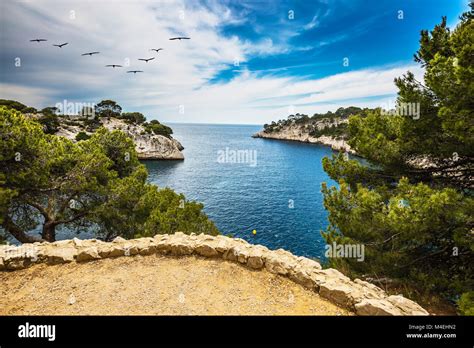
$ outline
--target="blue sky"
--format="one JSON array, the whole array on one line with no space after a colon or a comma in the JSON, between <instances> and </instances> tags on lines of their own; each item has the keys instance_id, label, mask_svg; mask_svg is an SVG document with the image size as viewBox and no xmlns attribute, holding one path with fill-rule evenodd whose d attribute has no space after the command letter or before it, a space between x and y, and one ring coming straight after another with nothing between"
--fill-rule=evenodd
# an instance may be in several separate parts
<instances>
[{"instance_id":1,"label":"blue sky","mask_svg":"<svg viewBox=\"0 0 474 348\"><path fill-rule=\"evenodd\" d=\"M126 111L141 111L149 118L169 122L236 123L260 124L284 117L293 112L312 114L350 105L375 107L390 104L397 95L393 79L411 69L419 77L424 73L413 61L421 29L432 29L445 14L451 27L455 26L461 13L467 9L468 0L395 0L217 1L61 1L57 0L19 1L7 0L2 2L1 21L2 25L0 59L2 70L0 97L14 99L36 107L42 107L64 102L94 103L107 98L117 100ZM168 41L169 37L182 34L192 38L188 41ZM89 57L80 56L86 51L101 51L100 55ZM30 43L30 38L48 38L46 43ZM104 68L105 64L122 64L122 69ZM144 70L143 74L126 74L126 70ZM155 54L148 49L163 46L163 51ZM153 56L157 59L146 63L137 60ZM60 49L51 44L69 42L67 46Z\"/></svg>"}]
</instances>

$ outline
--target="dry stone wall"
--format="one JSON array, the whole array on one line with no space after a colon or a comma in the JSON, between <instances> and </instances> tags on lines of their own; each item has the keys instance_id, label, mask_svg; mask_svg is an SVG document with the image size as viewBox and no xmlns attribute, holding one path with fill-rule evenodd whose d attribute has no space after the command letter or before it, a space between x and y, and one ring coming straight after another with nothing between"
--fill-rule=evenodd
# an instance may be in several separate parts
<instances>
[{"instance_id":1,"label":"dry stone wall","mask_svg":"<svg viewBox=\"0 0 474 348\"><path fill-rule=\"evenodd\" d=\"M287 277L299 284L318 293L324 298L354 312L359 315L428 315L428 312L416 303L400 295L388 295L381 288L360 279L352 280L335 269L322 269L318 262L304 257L298 257L283 249L271 250L263 246L250 244L242 239L217 236L177 233L170 235L165 234L152 237L127 240L119 237L111 242L105 242L94 239L88 240L76 239L59 241L52 243L35 243L18 246L0 246L0 271L11 271L28 267L37 263L58 264L72 262L84 262L106 258L125 256L159 254L177 256L196 255L208 258L217 258L241 264L253 270L265 269L272 273Z\"/></svg>"}]
</instances>

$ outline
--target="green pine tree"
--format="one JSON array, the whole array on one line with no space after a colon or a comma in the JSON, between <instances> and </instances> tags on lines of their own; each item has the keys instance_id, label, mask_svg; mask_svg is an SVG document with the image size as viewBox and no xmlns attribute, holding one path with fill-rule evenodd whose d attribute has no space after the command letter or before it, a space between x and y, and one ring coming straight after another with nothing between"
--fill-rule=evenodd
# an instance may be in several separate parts
<instances>
[{"instance_id":1,"label":"green pine tree","mask_svg":"<svg viewBox=\"0 0 474 348\"><path fill-rule=\"evenodd\" d=\"M184 196L178 194L169 189L161 189L146 182L147 174L146 167L139 162L132 139L120 131L109 131L102 127L89 138L76 143L65 138L45 133L40 124L15 110L0 105L0 236L10 235L23 243L42 241L55 241L57 229L64 227L74 231L92 230L103 240L110 240L117 236L132 238L142 236L152 236L159 233L189 232L218 234L218 230L202 211L203 205L193 202L185 202Z\"/></svg>"},{"instance_id":2,"label":"green pine tree","mask_svg":"<svg viewBox=\"0 0 474 348\"><path fill-rule=\"evenodd\" d=\"M474 290L474 200L472 195L474 159L474 36L473 8L471 3L471 10L461 16L459 25L452 31L446 26L446 18L430 32L422 30L419 50L414 57L425 69L424 82L419 82L411 72L395 80L398 90L398 105L420 105L420 117L410 117L406 115L387 115L381 109L349 118L349 144L368 161L368 165L355 160L347 160L341 155L323 159L324 170L340 184L339 188L323 186L324 203L329 213L330 226L322 234L329 243L361 243L365 245L365 263L348 258L331 259L330 264L356 276L387 279L422 295L435 293L451 300L458 300L461 294ZM460 311L465 314L474 313L472 294L464 295Z\"/></svg>"}]
</instances>

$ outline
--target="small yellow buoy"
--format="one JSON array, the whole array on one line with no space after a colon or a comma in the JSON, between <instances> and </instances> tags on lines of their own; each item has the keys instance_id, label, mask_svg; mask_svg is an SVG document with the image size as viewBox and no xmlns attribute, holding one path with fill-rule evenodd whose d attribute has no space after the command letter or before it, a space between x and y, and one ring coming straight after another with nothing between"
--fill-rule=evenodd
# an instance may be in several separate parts
<instances>
[{"instance_id":1,"label":"small yellow buoy","mask_svg":"<svg viewBox=\"0 0 474 348\"><path fill-rule=\"evenodd\" d=\"M255 229L252 231L253 235L256 235L257 231Z\"/></svg>"}]
</instances>

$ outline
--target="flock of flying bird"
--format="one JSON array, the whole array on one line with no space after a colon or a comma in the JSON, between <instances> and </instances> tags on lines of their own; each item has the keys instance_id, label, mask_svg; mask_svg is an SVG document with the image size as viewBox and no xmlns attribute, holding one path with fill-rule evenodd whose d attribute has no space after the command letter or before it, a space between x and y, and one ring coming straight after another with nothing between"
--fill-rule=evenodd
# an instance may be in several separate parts
<instances>
[{"instance_id":1,"label":"flock of flying bird","mask_svg":"<svg viewBox=\"0 0 474 348\"><path fill-rule=\"evenodd\" d=\"M172 41L177 40L188 40L191 38L189 37L183 37L179 36L181 37L173 37L168 40ZM90 56L95 55L101 53L97 51L93 51L95 52L87 52L80 55L83 56ZM140 58L137 60L142 61L143 61L147 63L150 61L155 59L155 57L150 57L152 58ZM53 46L60 48L64 47L64 46L68 45L68 41L64 43L60 44L53 44ZM109 65L105 65L105 67L110 67L115 68L122 67L122 65L114 64L107 64ZM29 41L32 42L36 42L38 43L47 41L47 39L33 39ZM132 73L137 74L135 73L144 72L141 70L130 70L126 72L128 73ZM151 51L155 51L157 53L162 50L164 49L162 48L153 48L149 50Z\"/></svg>"}]
</instances>

